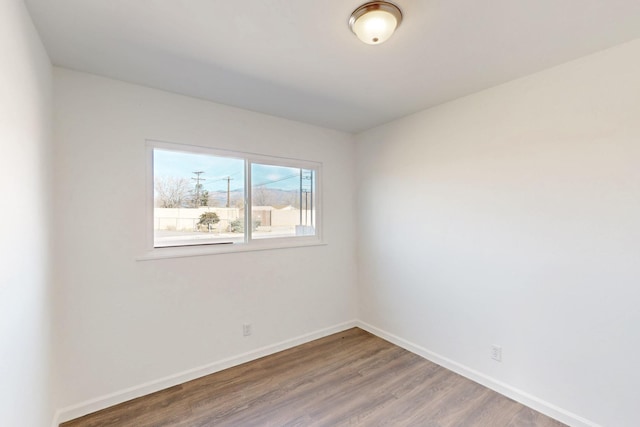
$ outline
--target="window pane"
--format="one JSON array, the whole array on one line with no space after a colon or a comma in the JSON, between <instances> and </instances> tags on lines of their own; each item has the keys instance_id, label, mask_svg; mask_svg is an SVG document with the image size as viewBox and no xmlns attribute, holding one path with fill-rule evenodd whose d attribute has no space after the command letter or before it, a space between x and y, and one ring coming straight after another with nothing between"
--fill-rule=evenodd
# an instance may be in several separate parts
<instances>
[{"instance_id":1,"label":"window pane","mask_svg":"<svg viewBox=\"0 0 640 427\"><path fill-rule=\"evenodd\" d=\"M251 167L252 193L252 208L251 221L253 229L252 238L257 239L315 235L316 213L317 206L316 199L316 172L311 169L307 169L252 163Z\"/></svg>"},{"instance_id":2,"label":"window pane","mask_svg":"<svg viewBox=\"0 0 640 427\"><path fill-rule=\"evenodd\" d=\"M242 159L155 148L153 152L154 206L154 247L159 247L244 242L244 160Z\"/></svg>"}]
</instances>

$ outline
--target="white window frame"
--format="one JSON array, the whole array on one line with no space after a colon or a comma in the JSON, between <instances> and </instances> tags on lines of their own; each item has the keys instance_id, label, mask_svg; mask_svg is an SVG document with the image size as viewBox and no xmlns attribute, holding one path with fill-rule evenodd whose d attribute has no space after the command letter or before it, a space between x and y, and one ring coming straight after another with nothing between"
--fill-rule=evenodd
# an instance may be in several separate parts
<instances>
[{"instance_id":1,"label":"white window frame","mask_svg":"<svg viewBox=\"0 0 640 427\"><path fill-rule=\"evenodd\" d=\"M146 233L145 254L137 259L142 261L146 260L211 255L229 253L324 245L322 234L323 213L322 188L322 163L305 160L214 148L154 140L146 140ZM222 157L227 157L244 160L245 187L244 202L245 206L244 229L244 241L230 244L217 244L185 245L165 247L155 247L154 226L154 176L153 153L154 149L162 149L171 150ZM315 174L315 235L309 236L293 236L252 239L252 211L251 207L252 195L251 167L253 163L313 170Z\"/></svg>"}]
</instances>

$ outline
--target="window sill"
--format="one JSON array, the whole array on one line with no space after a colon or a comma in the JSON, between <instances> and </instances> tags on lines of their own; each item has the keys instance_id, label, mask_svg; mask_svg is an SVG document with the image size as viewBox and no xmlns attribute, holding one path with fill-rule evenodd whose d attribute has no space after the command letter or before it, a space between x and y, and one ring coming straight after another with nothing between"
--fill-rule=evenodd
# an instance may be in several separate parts
<instances>
[{"instance_id":1,"label":"window sill","mask_svg":"<svg viewBox=\"0 0 640 427\"><path fill-rule=\"evenodd\" d=\"M261 251L267 250L282 249L316 246L323 246L328 244L317 238L296 238L276 241L262 240L255 240L250 243L218 244L193 246L171 247L165 247L153 248L143 255L136 258L136 261L149 261L163 259L203 256L234 253Z\"/></svg>"}]
</instances>

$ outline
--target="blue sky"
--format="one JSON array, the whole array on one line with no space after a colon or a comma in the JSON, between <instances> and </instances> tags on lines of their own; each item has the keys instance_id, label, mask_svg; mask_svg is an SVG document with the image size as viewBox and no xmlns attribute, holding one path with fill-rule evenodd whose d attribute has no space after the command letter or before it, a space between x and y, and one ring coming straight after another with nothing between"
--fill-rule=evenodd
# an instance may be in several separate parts
<instances>
[{"instance_id":1,"label":"blue sky","mask_svg":"<svg viewBox=\"0 0 640 427\"><path fill-rule=\"evenodd\" d=\"M156 148L154 152L154 176L186 178L195 184L196 175L192 172L201 171L205 172L199 175L205 180L201 182L206 190L213 191L227 191L227 178L231 177L231 190L241 190L244 185L244 160L225 157L219 157L203 154L190 153ZM300 190L300 169L288 167L252 164L252 179L254 187L261 186L265 188L287 190ZM309 183L306 179L302 184L308 188Z\"/></svg>"}]
</instances>

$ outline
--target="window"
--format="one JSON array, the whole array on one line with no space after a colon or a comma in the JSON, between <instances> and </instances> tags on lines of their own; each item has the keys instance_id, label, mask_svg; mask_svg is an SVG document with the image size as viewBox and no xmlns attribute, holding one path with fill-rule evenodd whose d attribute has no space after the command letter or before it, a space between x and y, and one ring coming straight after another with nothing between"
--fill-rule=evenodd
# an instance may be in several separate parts
<instances>
[{"instance_id":1,"label":"window","mask_svg":"<svg viewBox=\"0 0 640 427\"><path fill-rule=\"evenodd\" d=\"M283 247L319 243L320 203L319 191L320 163L198 147L148 141L148 148L151 164L152 210L152 251L177 254L166 249L190 247L194 254L201 254L203 247L206 253L259 249L269 247Z\"/></svg>"},{"instance_id":2,"label":"window","mask_svg":"<svg viewBox=\"0 0 640 427\"><path fill-rule=\"evenodd\" d=\"M252 179L251 190L252 197L251 216L253 227L252 237L255 239L315 235L315 210L314 206L315 194L315 170L311 169L282 166L260 163L251 163L251 175Z\"/></svg>"}]
</instances>

